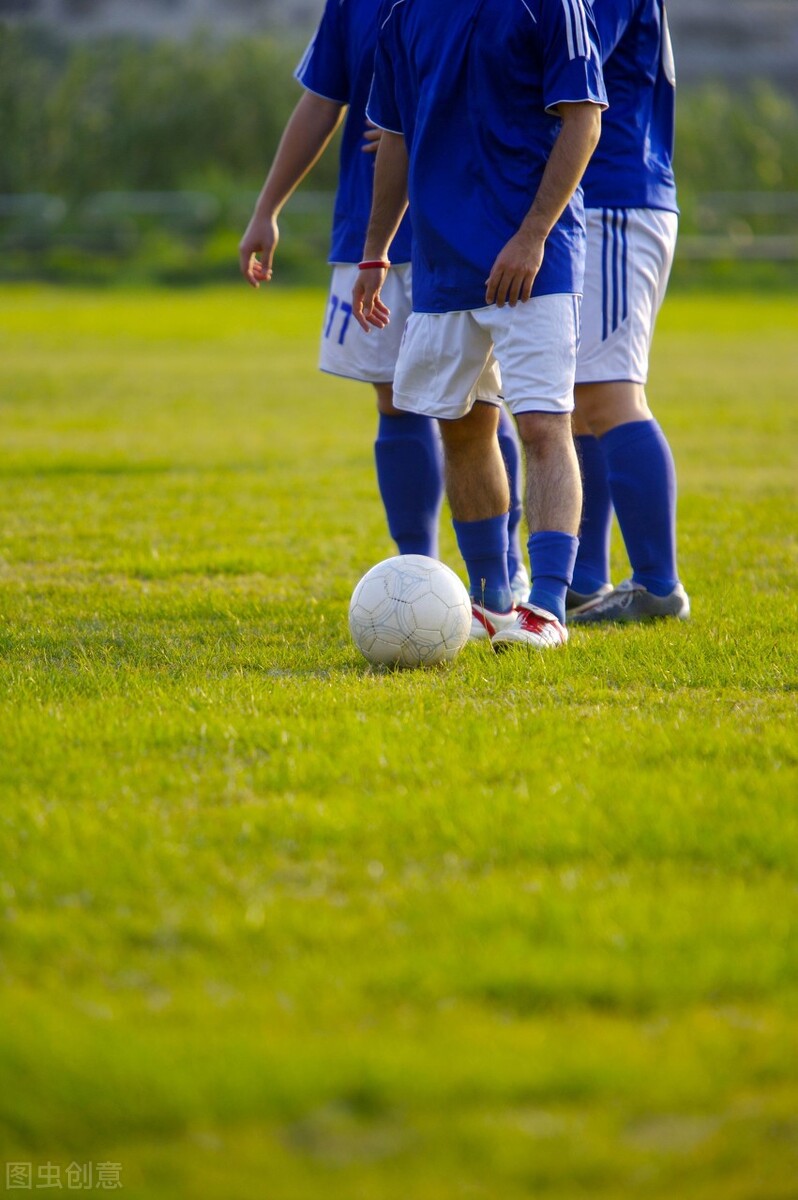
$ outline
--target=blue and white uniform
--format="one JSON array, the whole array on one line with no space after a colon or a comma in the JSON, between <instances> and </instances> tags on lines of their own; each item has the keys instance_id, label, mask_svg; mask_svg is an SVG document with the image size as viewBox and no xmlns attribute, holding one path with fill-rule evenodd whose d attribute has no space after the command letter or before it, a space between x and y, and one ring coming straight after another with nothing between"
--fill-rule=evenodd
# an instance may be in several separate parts
<instances>
[{"instance_id":1,"label":"blue and white uniform","mask_svg":"<svg viewBox=\"0 0 798 1200\"><path fill-rule=\"evenodd\" d=\"M581 0L384 0L368 116L376 125L405 137L409 158L408 190L413 223L413 314L408 323L395 379L397 406L451 419L467 412L474 398L473 386L495 346L508 407L515 411L568 411L572 407L573 365L578 328L578 299L583 283L585 233L581 192L575 194L547 239L544 259L529 302L501 309L485 303L486 281L498 253L519 228L534 199L561 124L555 108L562 102L606 103L596 31L589 6Z\"/></svg>"},{"instance_id":2,"label":"blue and white uniform","mask_svg":"<svg viewBox=\"0 0 798 1200\"><path fill-rule=\"evenodd\" d=\"M371 208L375 155L363 152L366 107L372 75L378 25L374 0L327 0L321 21L296 70L295 77L309 91L348 107L341 139L338 189L335 200L329 260L333 269L328 305L322 332L320 366L324 371L372 383L391 383L404 324L411 307L411 225L406 215L391 246L390 256L394 266L386 283L385 296L394 318L382 337L367 337L351 317L351 296L362 251Z\"/></svg>"},{"instance_id":3,"label":"blue and white uniform","mask_svg":"<svg viewBox=\"0 0 798 1200\"><path fill-rule=\"evenodd\" d=\"M593 8L602 46L605 82L610 106L603 120L600 142L583 177L588 243L581 337L576 382L646 381L650 345L657 313L664 297L675 248L678 218L673 162L675 100L675 71L664 0L594 0Z\"/></svg>"}]
</instances>

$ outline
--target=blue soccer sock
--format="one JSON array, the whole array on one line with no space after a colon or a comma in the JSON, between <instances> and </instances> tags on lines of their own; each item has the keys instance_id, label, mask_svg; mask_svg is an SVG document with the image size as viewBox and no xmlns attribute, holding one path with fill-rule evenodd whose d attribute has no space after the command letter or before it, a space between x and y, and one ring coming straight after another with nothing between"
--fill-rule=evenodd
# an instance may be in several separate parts
<instances>
[{"instance_id":1,"label":"blue soccer sock","mask_svg":"<svg viewBox=\"0 0 798 1200\"><path fill-rule=\"evenodd\" d=\"M607 467L599 440L591 435L579 435L574 437L582 475L583 503L578 552L571 586L577 593L590 594L596 591L610 580L610 540L613 508L607 477Z\"/></svg>"},{"instance_id":2,"label":"blue soccer sock","mask_svg":"<svg viewBox=\"0 0 798 1200\"><path fill-rule=\"evenodd\" d=\"M500 412L498 431L498 439L502 455L506 466L510 493L510 505L508 517L508 574L511 582L523 560L523 550L520 537L523 512L523 479L520 443L514 419L502 405Z\"/></svg>"},{"instance_id":3,"label":"blue soccer sock","mask_svg":"<svg viewBox=\"0 0 798 1200\"><path fill-rule=\"evenodd\" d=\"M375 450L376 469L379 489L385 509L389 531L401 554L422 554L438 558L438 525L444 489L442 450L437 422L432 418L412 413L392 415L380 413Z\"/></svg>"},{"instance_id":4,"label":"blue soccer sock","mask_svg":"<svg viewBox=\"0 0 798 1200\"><path fill-rule=\"evenodd\" d=\"M567 588L571 585L574 566L578 548L578 538L560 531L541 531L531 535L528 540L528 548L532 579L532 586L529 603L552 613L561 623L565 624L565 600Z\"/></svg>"},{"instance_id":5,"label":"blue soccer sock","mask_svg":"<svg viewBox=\"0 0 798 1200\"><path fill-rule=\"evenodd\" d=\"M459 549L465 562L469 578L469 590L472 598L494 612L507 612L513 607L507 568L507 553L508 545L507 528L508 518L506 513L495 517L469 522L452 520Z\"/></svg>"},{"instance_id":6,"label":"blue soccer sock","mask_svg":"<svg viewBox=\"0 0 798 1200\"><path fill-rule=\"evenodd\" d=\"M676 479L672 454L666 439L655 419L626 423L610 430L599 439L607 465L611 496L633 572L632 579L657 596L669 595L678 581L675 544Z\"/></svg>"}]
</instances>

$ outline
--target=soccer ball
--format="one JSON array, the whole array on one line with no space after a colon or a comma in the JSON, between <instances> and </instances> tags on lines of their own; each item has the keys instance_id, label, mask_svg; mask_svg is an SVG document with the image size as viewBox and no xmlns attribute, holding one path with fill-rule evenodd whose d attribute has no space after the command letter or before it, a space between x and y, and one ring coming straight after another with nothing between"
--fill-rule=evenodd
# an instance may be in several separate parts
<instances>
[{"instance_id":1,"label":"soccer ball","mask_svg":"<svg viewBox=\"0 0 798 1200\"><path fill-rule=\"evenodd\" d=\"M428 666L453 659L468 640L471 624L471 603L465 587L456 574L443 563L424 555L400 555L385 560L372 567L357 584L351 599L349 611L349 627L355 644L369 662L376 665L403 667Z\"/></svg>"}]
</instances>

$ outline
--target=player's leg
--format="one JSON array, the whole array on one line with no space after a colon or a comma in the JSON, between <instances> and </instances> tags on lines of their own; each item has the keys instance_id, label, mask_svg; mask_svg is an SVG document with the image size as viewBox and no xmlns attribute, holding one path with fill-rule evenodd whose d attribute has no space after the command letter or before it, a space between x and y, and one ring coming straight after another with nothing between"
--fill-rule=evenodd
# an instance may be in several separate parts
<instances>
[{"instance_id":1,"label":"player's leg","mask_svg":"<svg viewBox=\"0 0 798 1200\"><path fill-rule=\"evenodd\" d=\"M378 425L374 449L377 479L390 533L400 553L416 553L438 557L438 524L443 495L443 467L439 432L436 420L421 414L403 413L393 405L392 382L404 324L410 309L410 266L397 265L389 274L383 293L393 317L388 328L367 336L351 317L350 297L357 268L338 264L333 270L326 318L322 334L320 366L323 371L374 384L377 399Z\"/></svg>"},{"instance_id":2,"label":"player's leg","mask_svg":"<svg viewBox=\"0 0 798 1200\"><path fill-rule=\"evenodd\" d=\"M572 427L582 480L583 498L582 514L579 532L579 545L572 583L566 595L566 609L569 613L612 590L610 579L610 545L613 511L605 460L598 439L592 433L589 426L580 416L577 408L573 416ZM578 402L579 387L575 391Z\"/></svg>"},{"instance_id":3,"label":"player's leg","mask_svg":"<svg viewBox=\"0 0 798 1200\"><path fill-rule=\"evenodd\" d=\"M521 526L524 510L524 483L521 448L515 420L503 405L499 412L498 439L507 472L510 499L508 519L508 569L513 597L516 602L526 601L530 584L525 562L525 556L521 541Z\"/></svg>"},{"instance_id":4,"label":"player's leg","mask_svg":"<svg viewBox=\"0 0 798 1200\"><path fill-rule=\"evenodd\" d=\"M639 210L602 212L605 250L617 240L624 249L618 272L606 274L601 312L602 340L580 359L581 382L576 389L577 412L596 440L605 464L608 487L632 568L632 578L616 590L582 606L572 614L574 623L644 619L657 616L688 617L690 604L679 581L676 559L676 478L672 452L664 433L648 407L644 387L648 366L648 353L658 308L663 298L675 242L676 215Z\"/></svg>"},{"instance_id":5,"label":"player's leg","mask_svg":"<svg viewBox=\"0 0 798 1200\"><path fill-rule=\"evenodd\" d=\"M529 533L528 549L531 567L532 581L529 603L554 615L563 624L565 620L565 597L570 585L578 546L578 530L582 503L580 473L571 431L569 414L530 411L519 413L517 419L526 457L527 482L525 504Z\"/></svg>"},{"instance_id":6,"label":"player's leg","mask_svg":"<svg viewBox=\"0 0 798 1200\"><path fill-rule=\"evenodd\" d=\"M584 388L583 412L595 432L605 463L610 493L632 569L631 581L573 613L573 623L596 623L605 621L642 619L659 616L688 617L690 605L679 581L676 557L676 475L672 452L664 433L648 408L642 385L630 383L594 384Z\"/></svg>"},{"instance_id":7,"label":"player's leg","mask_svg":"<svg viewBox=\"0 0 798 1200\"><path fill-rule=\"evenodd\" d=\"M648 407L642 384L627 382L581 385L579 400L582 415L593 431L605 462L608 484L633 570L633 580L659 596L670 595L678 581L676 566L675 528L676 483L673 457L668 443Z\"/></svg>"},{"instance_id":8,"label":"player's leg","mask_svg":"<svg viewBox=\"0 0 798 1200\"><path fill-rule=\"evenodd\" d=\"M446 486L456 538L467 569L473 612L472 637L483 640L515 618L507 569L509 492L507 474L497 438L499 414L498 377L490 364L491 338L473 323L470 312L436 314L412 314L408 322L397 367L395 385L395 405L405 411L423 412L439 419L444 452Z\"/></svg>"},{"instance_id":9,"label":"player's leg","mask_svg":"<svg viewBox=\"0 0 798 1200\"><path fill-rule=\"evenodd\" d=\"M566 591L571 582L581 507L581 481L571 431L571 419L578 320L578 298L574 296L543 296L511 309L497 310L482 318L491 322L507 405L514 414L524 450L526 471L525 510L529 532L528 549L532 581L528 602L522 606L516 626L497 634L494 643L499 650L515 642L539 647L562 644L568 638L564 628Z\"/></svg>"},{"instance_id":10,"label":"player's leg","mask_svg":"<svg viewBox=\"0 0 798 1200\"><path fill-rule=\"evenodd\" d=\"M378 412L378 429L374 447L377 478L391 536L396 543L400 554L421 554L437 558L439 518L443 495L443 464L440 434L437 421L421 414L402 412L393 405L393 389L391 384L375 384Z\"/></svg>"},{"instance_id":11,"label":"player's leg","mask_svg":"<svg viewBox=\"0 0 798 1200\"><path fill-rule=\"evenodd\" d=\"M472 600L489 613L509 613L513 606L507 567L509 494L506 470L497 439L499 410L497 406L477 401L468 414L455 420L441 422L446 468L446 487L458 546L466 564Z\"/></svg>"}]
</instances>

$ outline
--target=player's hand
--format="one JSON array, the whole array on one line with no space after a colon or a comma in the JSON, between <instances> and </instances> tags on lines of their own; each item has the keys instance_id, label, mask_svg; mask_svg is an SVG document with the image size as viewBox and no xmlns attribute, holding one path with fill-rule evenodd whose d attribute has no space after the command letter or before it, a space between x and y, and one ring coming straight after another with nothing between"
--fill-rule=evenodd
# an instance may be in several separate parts
<instances>
[{"instance_id":1,"label":"player's hand","mask_svg":"<svg viewBox=\"0 0 798 1200\"><path fill-rule=\"evenodd\" d=\"M362 152L368 154L374 154L377 152L383 131L368 120L366 126L364 133L364 143L361 148Z\"/></svg>"},{"instance_id":2,"label":"player's hand","mask_svg":"<svg viewBox=\"0 0 798 1200\"><path fill-rule=\"evenodd\" d=\"M380 291L387 273L385 268L372 268L359 272L352 294L352 313L364 332L369 333L372 326L378 329L385 328L389 322L390 312L380 297Z\"/></svg>"},{"instance_id":3,"label":"player's hand","mask_svg":"<svg viewBox=\"0 0 798 1200\"><path fill-rule=\"evenodd\" d=\"M239 262L242 275L247 279L251 286L257 289L261 282L271 281L273 257L279 241L279 230L275 219L253 216L239 244Z\"/></svg>"},{"instance_id":4,"label":"player's hand","mask_svg":"<svg viewBox=\"0 0 798 1200\"><path fill-rule=\"evenodd\" d=\"M511 238L496 258L486 283L486 304L495 303L500 308L507 304L512 307L521 302L529 300L534 282L543 260L545 241L543 237L526 235L519 232Z\"/></svg>"}]
</instances>

